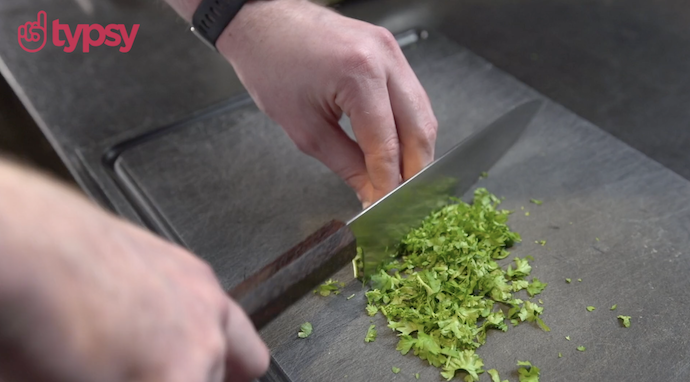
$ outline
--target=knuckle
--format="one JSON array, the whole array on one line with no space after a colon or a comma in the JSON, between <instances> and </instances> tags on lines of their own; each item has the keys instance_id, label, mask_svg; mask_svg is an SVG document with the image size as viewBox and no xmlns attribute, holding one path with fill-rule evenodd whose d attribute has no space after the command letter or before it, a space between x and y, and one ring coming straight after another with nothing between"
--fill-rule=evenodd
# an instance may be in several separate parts
<instances>
[{"instance_id":1,"label":"knuckle","mask_svg":"<svg viewBox=\"0 0 690 382\"><path fill-rule=\"evenodd\" d=\"M344 67L348 74L350 74L351 78L358 79L362 76L369 77L374 77L378 76L380 71L377 59L377 53L372 49L365 45L366 46L359 46L348 50L343 62Z\"/></svg>"},{"instance_id":2,"label":"knuckle","mask_svg":"<svg viewBox=\"0 0 690 382\"><path fill-rule=\"evenodd\" d=\"M397 136L390 136L385 139L376 147L374 152L370 153L378 159L386 163L397 163L399 160L399 141Z\"/></svg>"},{"instance_id":3,"label":"knuckle","mask_svg":"<svg viewBox=\"0 0 690 382\"><path fill-rule=\"evenodd\" d=\"M435 116L432 115L422 126L421 132L422 134L422 140L432 146L435 142L437 137L438 127L438 122Z\"/></svg>"},{"instance_id":4,"label":"knuckle","mask_svg":"<svg viewBox=\"0 0 690 382\"><path fill-rule=\"evenodd\" d=\"M396 39L392 33L387 29L383 27L377 26L374 30L374 34L378 42L388 49L395 49L395 50L399 49L399 45Z\"/></svg>"}]
</instances>

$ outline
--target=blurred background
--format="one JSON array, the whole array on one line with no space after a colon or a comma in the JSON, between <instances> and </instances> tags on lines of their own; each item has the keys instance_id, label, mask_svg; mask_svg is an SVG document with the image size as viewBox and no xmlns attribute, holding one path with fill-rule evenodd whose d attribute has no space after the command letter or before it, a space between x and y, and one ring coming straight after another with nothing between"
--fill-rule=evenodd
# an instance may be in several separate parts
<instances>
[{"instance_id":1,"label":"blurred background","mask_svg":"<svg viewBox=\"0 0 690 382\"><path fill-rule=\"evenodd\" d=\"M688 152L690 148L690 7L685 0L461 0L444 2L434 2L434 6L448 7L448 17L436 23L445 34L507 72L689 180ZM70 175L19 100L5 81L0 78L0 149L67 179ZM356 9L354 17L367 18L368 13L381 13L381 8L394 8L398 2L410 5L411 1L393 0L323 1L334 4L347 15L350 8ZM417 12L426 12L421 6Z\"/></svg>"}]
</instances>

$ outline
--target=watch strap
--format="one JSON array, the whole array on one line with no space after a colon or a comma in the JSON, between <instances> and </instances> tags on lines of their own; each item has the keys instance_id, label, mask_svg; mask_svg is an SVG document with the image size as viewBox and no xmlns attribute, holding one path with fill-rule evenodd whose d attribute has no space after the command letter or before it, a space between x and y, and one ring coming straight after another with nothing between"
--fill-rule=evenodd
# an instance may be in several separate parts
<instances>
[{"instance_id":1,"label":"watch strap","mask_svg":"<svg viewBox=\"0 0 690 382\"><path fill-rule=\"evenodd\" d=\"M216 50L216 43L222 33L248 0L203 0L195 12L192 19L192 31L203 41L213 49Z\"/></svg>"}]
</instances>

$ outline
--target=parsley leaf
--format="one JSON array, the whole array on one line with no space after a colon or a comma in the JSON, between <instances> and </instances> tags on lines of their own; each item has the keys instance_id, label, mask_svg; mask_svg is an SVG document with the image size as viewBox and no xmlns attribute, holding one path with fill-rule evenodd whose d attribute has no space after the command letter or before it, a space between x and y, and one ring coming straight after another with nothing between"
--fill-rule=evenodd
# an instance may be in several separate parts
<instances>
[{"instance_id":1,"label":"parsley leaf","mask_svg":"<svg viewBox=\"0 0 690 382\"><path fill-rule=\"evenodd\" d=\"M375 340L377 336L377 332L373 323L372 325L370 325L365 337L364 341L368 343L371 342L375 341Z\"/></svg>"},{"instance_id":2,"label":"parsley leaf","mask_svg":"<svg viewBox=\"0 0 690 382\"><path fill-rule=\"evenodd\" d=\"M394 366L391 368L393 373L397 374L402 370L399 368Z\"/></svg>"},{"instance_id":3,"label":"parsley leaf","mask_svg":"<svg viewBox=\"0 0 690 382\"><path fill-rule=\"evenodd\" d=\"M491 377L492 382L501 382L499 374L497 370L495 369L491 369L487 371L488 373ZM508 380L504 380L503 382L508 382Z\"/></svg>"},{"instance_id":4,"label":"parsley leaf","mask_svg":"<svg viewBox=\"0 0 690 382\"><path fill-rule=\"evenodd\" d=\"M420 377L419 373L415 373L414 375L415 379L419 379Z\"/></svg>"},{"instance_id":5,"label":"parsley leaf","mask_svg":"<svg viewBox=\"0 0 690 382\"><path fill-rule=\"evenodd\" d=\"M571 283L571 279L569 278L567 278L565 279L566 283Z\"/></svg>"},{"instance_id":6,"label":"parsley leaf","mask_svg":"<svg viewBox=\"0 0 690 382\"><path fill-rule=\"evenodd\" d=\"M527 291L531 298L535 295L539 294L544 290L548 283L544 283L539 280L540 279L534 278L533 277L532 283L527 287Z\"/></svg>"},{"instance_id":7,"label":"parsley leaf","mask_svg":"<svg viewBox=\"0 0 690 382\"><path fill-rule=\"evenodd\" d=\"M562 355L559 351L558 356L558 358L562 358Z\"/></svg>"},{"instance_id":8,"label":"parsley leaf","mask_svg":"<svg viewBox=\"0 0 690 382\"><path fill-rule=\"evenodd\" d=\"M353 298L354 296L355 298L355 294L353 294L349 296L345 299L349 300Z\"/></svg>"},{"instance_id":9,"label":"parsley leaf","mask_svg":"<svg viewBox=\"0 0 690 382\"><path fill-rule=\"evenodd\" d=\"M570 341L570 336L565 336L565 339L569 341Z\"/></svg>"},{"instance_id":10,"label":"parsley leaf","mask_svg":"<svg viewBox=\"0 0 690 382\"><path fill-rule=\"evenodd\" d=\"M530 202L537 205L542 205L543 202L539 200L535 199L530 199Z\"/></svg>"},{"instance_id":11,"label":"parsley leaf","mask_svg":"<svg viewBox=\"0 0 690 382\"><path fill-rule=\"evenodd\" d=\"M586 309L588 312L591 312L595 310L596 308L593 306L587 306Z\"/></svg>"},{"instance_id":12,"label":"parsley leaf","mask_svg":"<svg viewBox=\"0 0 690 382\"><path fill-rule=\"evenodd\" d=\"M630 324L631 316L619 315L616 317L621 320L624 327L629 328L630 326Z\"/></svg>"},{"instance_id":13,"label":"parsley leaf","mask_svg":"<svg viewBox=\"0 0 690 382\"><path fill-rule=\"evenodd\" d=\"M583 352L587 349L586 348L585 346L578 346L577 349L578 351Z\"/></svg>"},{"instance_id":14,"label":"parsley leaf","mask_svg":"<svg viewBox=\"0 0 690 382\"><path fill-rule=\"evenodd\" d=\"M527 368L522 367L518 368L519 380L521 382L539 382L540 369L538 367L534 366L528 361L518 361L517 364L519 366L527 366Z\"/></svg>"},{"instance_id":15,"label":"parsley leaf","mask_svg":"<svg viewBox=\"0 0 690 382\"><path fill-rule=\"evenodd\" d=\"M611 306L610 310L612 310L612 311L617 309L617 304L615 304Z\"/></svg>"},{"instance_id":16,"label":"parsley leaf","mask_svg":"<svg viewBox=\"0 0 690 382\"><path fill-rule=\"evenodd\" d=\"M325 297L330 295L332 292L336 295L340 293L339 288L345 287L345 284L333 279L329 279L315 290L314 289L314 293L319 293L320 295Z\"/></svg>"},{"instance_id":17,"label":"parsley leaf","mask_svg":"<svg viewBox=\"0 0 690 382\"><path fill-rule=\"evenodd\" d=\"M300 330L298 333L298 337L301 338L306 338L312 334L313 328L311 323L307 322L305 322L300 326Z\"/></svg>"}]
</instances>

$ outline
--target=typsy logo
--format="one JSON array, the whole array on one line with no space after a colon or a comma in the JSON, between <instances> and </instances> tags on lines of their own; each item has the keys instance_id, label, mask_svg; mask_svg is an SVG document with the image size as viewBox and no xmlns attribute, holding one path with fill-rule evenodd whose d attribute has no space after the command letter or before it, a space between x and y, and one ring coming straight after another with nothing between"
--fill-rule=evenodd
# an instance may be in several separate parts
<instances>
[{"instance_id":1,"label":"typsy logo","mask_svg":"<svg viewBox=\"0 0 690 382\"><path fill-rule=\"evenodd\" d=\"M64 47L64 52L74 52L78 46L81 39L83 52L89 52L91 47L96 47L104 44L111 47L119 47L119 52L126 53L130 51L140 26L139 24L134 24L129 32L124 24L110 24L105 27L99 24L78 24L73 32L69 25L60 23L58 18L52 22L52 41L55 46ZM44 48L48 39L47 15L45 11L39 11L35 22L28 22L18 28L18 43L25 51L33 53L37 52Z\"/></svg>"}]
</instances>

